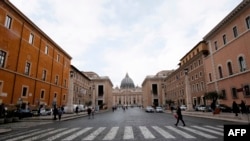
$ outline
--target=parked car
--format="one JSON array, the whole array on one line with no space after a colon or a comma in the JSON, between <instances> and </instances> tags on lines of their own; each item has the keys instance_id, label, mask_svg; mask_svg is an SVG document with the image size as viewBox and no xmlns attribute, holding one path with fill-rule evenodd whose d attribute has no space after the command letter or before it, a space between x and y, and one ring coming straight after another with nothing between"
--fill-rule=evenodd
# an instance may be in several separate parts
<instances>
[{"instance_id":1,"label":"parked car","mask_svg":"<svg viewBox=\"0 0 250 141\"><path fill-rule=\"evenodd\" d=\"M204 105L197 105L195 108L196 111L204 111L202 112L206 111L206 106Z\"/></svg>"},{"instance_id":2,"label":"parked car","mask_svg":"<svg viewBox=\"0 0 250 141\"><path fill-rule=\"evenodd\" d=\"M38 111L37 109L34 109L30 112L32 112L33 116L39 116Z\"/></svg>"},{"instance_id":3,"label":"parked car","mask_svg":"<svg viewBox=\"0 0 250 141\"><path fill-rule=\"evenodd\" d=\"M32 111L28 109L20 109L15 111L14 111L16 116L20 117L18 118L20 119L26 117L32 117L33 115Z\"/></svg>"},{"instance_id":4,"label":"parked car","mask_svg":"<svg viewBox=\"0 0 250 141\"><path fill-rule=\"evenodd\" d=\"M157 107L156 107L155 111L159 113L163 113L163 108L159 106Z\"/></svg>"},{"instance_id":5,"label":"parked car","mask_svg":"<svg viewBox=\"0 0 250 141\"><path fill-rule=\"evenodd\" d=\"M47 109L43 108L40 110L40 115L43 116L51 115L52 113L52 109L46 108Z\"/></svg>"},{"instance_id":6,"label":"parked car","mask_svg":"<svg viewBox=\"0 0 250 141\"><path fill-rule=\"evenodd\" d=\"M218 104L217 107L220 108L221 112L232 112L232 108L224 104Z\"/></svg>"},{"instance_id":7,"label":"parked car","mask_svg":"<svg viewBox=\"0 0 250 141\"><path fill-rule=\"evenodd\" d=\"M151 106L147 106L145 110L147 112L154 112L154 108Z\"/></svg>"},{"instance_id":8,"label":"parked car","mask_svg":"<svg viewBox=\"0 0 250 141\"><path fill-rule=\"evenodd\" d=\"M186 105L182 105L181 104L180 109L184 111L185 109L186 111L187 107Z\"/></svg>"}]
</instances>

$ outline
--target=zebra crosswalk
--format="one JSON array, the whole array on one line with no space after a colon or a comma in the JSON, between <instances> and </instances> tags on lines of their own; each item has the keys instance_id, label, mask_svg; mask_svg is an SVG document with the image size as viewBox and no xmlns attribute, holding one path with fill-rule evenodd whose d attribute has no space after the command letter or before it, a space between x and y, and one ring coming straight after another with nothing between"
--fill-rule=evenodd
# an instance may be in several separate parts
<instances>
[{"instance_id":1,"label":"zebra crosswalk","mask_svg":"<svg viewBox=\"0 0 250 141\"><path fill-rule=\"evenodd\" d=\"M190 140L194 139L195 140L200 138L213 139L219 139L223 138L223 126L213 126L207 125L199 126L195 125L182 127L183 126L169 126L133 126L117 127L119 126L111 127L91 127L59 128L37 129L27 131L21 131L17 133L11 133L1 137L0 138L1 141L31 141L40 140L51 141L55 140L66 141L80 140L84 141L99 140L151 140L160 138L165 139L172 139L185 138Z\"/></svg>"}]
</instances>

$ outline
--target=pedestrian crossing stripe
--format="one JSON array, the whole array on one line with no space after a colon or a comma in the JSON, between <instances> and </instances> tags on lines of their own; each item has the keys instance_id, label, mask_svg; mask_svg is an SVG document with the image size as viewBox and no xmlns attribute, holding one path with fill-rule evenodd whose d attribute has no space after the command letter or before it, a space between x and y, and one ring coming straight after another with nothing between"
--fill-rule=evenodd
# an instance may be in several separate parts
<instances>
[{"instance_id":1,"label":"pedestrian crossing stripe","mask_svg":"<svg viewBox=\"0 0 250 141\"><path fill-rule=\"evenodd\" d=\"M100 127L96 128L92 127L78 128L56 128L42 129L38 129L12 134L2 137L0 137L0 140L11 141L17 141L22 140L24 141L43 140L51 141L61 139L59 140L66 141L75 140L75 139L84 141L89 140L94 140L97 138L103 140L113 140L117 138L118 131L122 131L123 135L121 139L126 140L136 139L138 134L134 134L134 130L137 130L136 127L128 126L123 127L125 128L116 127L112 127L109 129L106 127ZM211 139L219 138L216 136L223 137L223 127L219 126L208 126L210 125L198 126L194 125L192 126L184 126L186 127L178 126L179 127L173 126L152 126L148 127L144 126L139 126L138 128L145 140L149 139L155 139L159 135L166 139L174 139L182 137L188 139L196 139L200 137ZM150 131L150 129L153 130L154 131Z\"/></svg>"},{"instance_id":2,"label":"pedestrian crossing stripe","mask_svg":"<svg viewBox=\"0 0 250 141\"><path fill-rule=\"evenodd\" d=\"M164 126L167 128L171 130L176 132L178 134L184 137L185 138L197 138L185 132L183 132L183 131L178 129L171 126Z\"/></svg>"}]
</instances>

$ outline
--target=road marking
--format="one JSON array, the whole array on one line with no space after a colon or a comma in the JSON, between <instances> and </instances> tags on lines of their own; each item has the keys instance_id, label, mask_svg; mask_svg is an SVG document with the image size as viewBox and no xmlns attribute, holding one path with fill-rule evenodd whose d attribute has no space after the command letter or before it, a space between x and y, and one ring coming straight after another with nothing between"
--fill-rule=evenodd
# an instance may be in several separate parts
<instances>
[{"instance_id":1,"label":"road marking","mask_svg":"<svg viewBox=\"0 0 250 141\"><path fill-rule=\"evenodd\" d=\"M173 136L172 135L161 128L157 126L152 126L152 128L153 128L164 137L167 138L176 138Z\"/></svg>"},{"instance_id":2,"label":"road marking","mask_svg":"<svg viewBox=\"0 0 250 141\"><path fill-rule=\"evenodd\" d=\"M88 127L86 128L85 128L77 132L70 136L68 136L68 137L63 139L62 141L67 141L72 140L86 132L90 130L91 128L92 130L92 127Z\"/></svg>"},{"instance_id":3,"label":"road marking","mask_svg":"<svg viewBox=\"0 0 250 141\"><path fill-rule=\"evenodd\" d=\"M207 138L218 138L214 136L213 136L209 134L207 134L198 130L192 129L188 127L181 127L180 125L180 128L184 129L199 135Z\"/></svg>"},{"instance_id":4,"label":"road marking","mask_svg":"<svg viewBox=\"0 0 250 141\"><path fill-rule=\"evenodd\" d=\"M225 130L222 128L217 128L217 127L205 125L207 126L204 126L212 129L218 130L223 132Z\"/></svg>"},{"instance_id":5,"label":"road marking","mask_svg":"<svg viewBox=\"0 0 250 141\"><path fill-rule=\"evenodd\" d=\"M156 137L149 131L147 127L143 126L139 126L139 127L141 131L144 136L145 139L152 139Z\"/></svg>"},{"instance_id":6,"label":"road marking","mask_svg":"<svg viewBox=\"0 0 250 141\"><path fill-rule=\"evenodd\" d=\"M216 134L222 136L224 136L224 133L216 131L209 129L198 126L192 126L192 127L205 131Z\"/></svg>"},{"instance_id":7,"label":"road marking","mask_svg":"<svg viewBox=\"0 0 250 141\"><path fill-rule=\"evenodd\" d=\"M62 128L60 129L55 130L45 133L44 133L40 135L34 136L30 138L23 140L24 141L31 141L36 140L42 138L51 134L54 134L63 130L66 130L68 128Z\"/></svg>"},{"instance_id":8,"label":"road marking","mask_svg":"<svg viewBox=\"0 0 250 141\"><path fill-rule=\"evenodd\" d=\"M13 141L20 140L24 138L32 136L46 132L48 132L52 130L53 130L53 128L49 128L49 129L37 131L30 134L26 134L22 136L18 136L18 137L7 140L5 141Z\"/></svg>"},{"instance_id":9,"label":"road marking","mask_svg":"<svg viewBox=\"0 0 250 141\"><path fill-rule=\"evenodd\" d=\"M24 132L20 132L16 133L13 135L6 135L2 138L0 138L0 140L2 140L6 139L10 137L19 136L23 134L28 134L35 131L39 130L40 131L39 129L36 129L32 130Z\"/></svg>"},{"instance_id":10,"label":"road marking","mask_svg":"<svg viewBox=\"0 0 250 141\"><path fill-rule=\"evenodd\" d=\"M104 140L110 140L114 139L118 131L119 127L112 127L108 133L103 139Z\"/></svg>"},{"instance_id":11,"label":"road marking","mask_svg":"<svg viewBox=\"0 0 250 141\"><path fill-rule=\"evenodd\" d=\"M79 129L80 128L74 128L67 130L58 134L54 136L49 137L51 138L46 139L47 141L51 141L56 139L64 135L75 131Z\"/></svg>"},{"instance_id":12,"label":"road marking","mask_svg":"<svg viewBox=\"0 0 250 141\"><path fill-rule=\"evenodd\" d=\"M124 140L129 139L134 139L134 137L133 130L131 126L126 126L124 132L123 140L124 138Z\"/></svg>"},{"instance_id":13,"label":"road marking","mask_svg":"<svg viewBox=\"0 0 250 141\"><path fill-rule=\"evenodd\" d=\"M102 132L106 127L101 127L99 128L86 137L82 140L92 140Z\"/></svg>"},{"instance_id":14,"label":"road marking","mask_svg":"<svg viewBox=\"0 0 250 141\"><path fill-rule=\"evenodd\" d=\"M197 138L189 134L178 129L171 126L164 126L167 128L173 131L186 138Z\"/></svg>"}]
</instances>

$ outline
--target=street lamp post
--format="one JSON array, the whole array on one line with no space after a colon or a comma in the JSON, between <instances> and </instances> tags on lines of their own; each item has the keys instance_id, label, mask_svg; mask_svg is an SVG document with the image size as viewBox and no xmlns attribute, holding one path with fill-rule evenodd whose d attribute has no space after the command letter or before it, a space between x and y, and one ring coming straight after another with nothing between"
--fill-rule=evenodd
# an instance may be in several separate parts
<instances>
[{"instance_id":1,"label":"street lamp post","mask_svg":"<svg viewBox=\"0 0 250 141\"><path fill-rule=\"evenodd\" d=\"M186 68L185 70L184 68L185 76L185 87L186 97L187 107L187 111L192 111L193 109L191 97L191 94L189 81L188 78L189 80L188 73L188 68Z\"/></svg>"}]
</instances>

